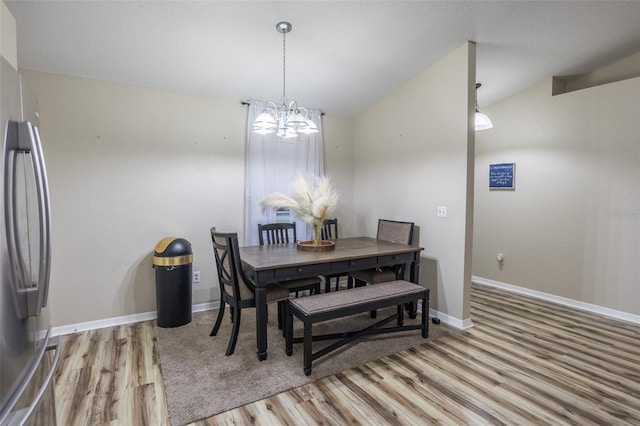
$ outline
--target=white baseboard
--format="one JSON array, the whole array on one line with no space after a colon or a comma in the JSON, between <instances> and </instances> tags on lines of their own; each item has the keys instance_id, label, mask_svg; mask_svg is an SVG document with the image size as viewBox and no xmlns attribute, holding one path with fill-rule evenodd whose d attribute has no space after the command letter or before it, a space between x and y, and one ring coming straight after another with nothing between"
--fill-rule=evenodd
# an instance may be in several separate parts
<instances>
[{"instance_id":1,"label":"white baseboard","mask_svg":"<svg viewBox=\"0 0 640 426\"><path fill-rule=\"evenodd\" d=\"M430 318L438 318L441 322L458 329L463 330L473 327L473 323L472 323L471 319L467 319L461 320L458 318L450 316L446 314L430 308L429 313Z\"/></svg>"},{"instance_id":2,"label":"white baseboard","mask_svg":"<svg viewBox=\"0 0 640 426\"><path fill-rule=\"evenodd\" d=\"M462 320L448 315L438 311L432 308L429 308L429 319L438 318L441 322L458 329L463 330L473 327L473 324L470 319ZM422 304L418 303L417 309L417 313L420 314L422 313Z\"/></svg>"},{"instance_id":3,"label":"white baseboard","mask_svg":"<svg viewBox=\"0 0 640 426\"><path fill-rule=\"evenodd\" d=\"M99 320L56 327L52 327L52 336L59 336L99 329L109 327L135 323L138 322L153 320L157 318L157 311L110 318ZM459 329L466 329L473 326L470 320L466 320L462 321L456 318L430 308L429 311L429 318L439 318L442 322ZM192 309L192 313L219 308L220 304L219 301L193 305ZM420 303L417 309L418 313L422 312Z\"/></svg>"},{"instance_id":4,"label":"white baseboard","mask_svg":"<svg viewBox=\"0 0 640 426\"><path fill-rule=\"evenodd\" d=\"M640 315L633 314L554 295L509 284L472 275L472 282L498 288L533 297L553 302L594 313L634 323L640 325ZM65 335L97 329L157 319L157 311L122 316L52 328L52 336ZM461 320L430 308L429 313L430 318L437 317L443 322L455 328L464 330L474 326L470 318ZM210 302L193 305L192 313L219 308L219 302Z\"/></svg>"},{"instance_id":5,"label":"white baseboard","mask_svg":"<svg viewBox=\"0 0 640 426\"><path fill-rule=\"evenodd\" d=\"M97 329L145 321L153 320L157 318L157 311L149 312L109 318L101 320L92 321L81 323L62 326L52 328L52 336L60 336ZM218 308L220 304L219 302L210 302L206 303L198 304L192 306L192 313Z\"/></svg>"},{"instance_id":6,"label":"white baseboard","mask_svg":"<svg viewBox=\"0 0 640 426\"><path fill-rule=\"evenodd\" d=\"M480 277L472 276L472 282L502 289L556 303L597 314L606 316L640 325L640 315L633 314L604 307L575 300L555 295L534 290Z\"/></svg>"}]
</instances>

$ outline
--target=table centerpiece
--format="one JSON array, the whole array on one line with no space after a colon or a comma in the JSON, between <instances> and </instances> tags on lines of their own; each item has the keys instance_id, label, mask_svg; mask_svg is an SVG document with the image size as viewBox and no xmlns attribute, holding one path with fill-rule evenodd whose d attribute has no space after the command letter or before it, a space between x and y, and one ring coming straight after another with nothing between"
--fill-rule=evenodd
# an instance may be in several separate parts
<instances>
[{"instance_id":1,"label":"table centerpiece","mask_svg":"<svg viewBox=\"0 0 640 426\"><path fill-rule=\"evenodd\" d=\"M297 241L297 249L307 251L327 251L335 248L335 242L327 240L322 240L322 227L324 221L336 208L339 195L333 188L329 177L310 175L305 176L297 175L294 179L292 188L294 193L294 197L290 197L284 194L276 192L267 195L260 204L263 209L271 208L273 209L288 208L296 212L299 217L312 226L313 232L313 241Z\"/></svg>"}]
</instances>

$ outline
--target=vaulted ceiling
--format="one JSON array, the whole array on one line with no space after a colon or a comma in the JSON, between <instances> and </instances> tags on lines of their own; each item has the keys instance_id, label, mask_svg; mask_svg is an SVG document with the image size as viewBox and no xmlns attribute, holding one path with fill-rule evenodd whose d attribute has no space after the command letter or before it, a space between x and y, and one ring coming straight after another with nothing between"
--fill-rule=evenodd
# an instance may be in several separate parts
<instances>
[{"instance_id":1,"label":"vaulted ceiling","mask_svg":"<svg viewBox=\"0 0 640 426\"><path fill-rule=\"evenodd\" d=\"M477 42L477 81L483 84L477 95L481 108L552 76L585 73L640 52L640 1L225 1L5 1L18 21L18 63L23 68L155 88L183 91L239 100L254 99L279 101L282 94L282 35L274 29L277 22L285 19L294 25L287 37L286 75L287 97L309 107L335 114L356 115L377 100L412 78L467 41Z\"/></svg>"}]
</instances>

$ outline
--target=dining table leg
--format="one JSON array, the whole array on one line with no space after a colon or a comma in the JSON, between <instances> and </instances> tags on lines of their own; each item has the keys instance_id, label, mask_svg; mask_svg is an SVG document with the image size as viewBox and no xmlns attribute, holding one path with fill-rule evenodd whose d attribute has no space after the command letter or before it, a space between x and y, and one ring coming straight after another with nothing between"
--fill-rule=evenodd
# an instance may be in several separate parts
<instances>
[{"instance_id":1,"label":"dining table leg","mask_svg":"<svg viewBox=\"0 0 640 426\"><path fill-rule=\"evenodd\" d=\"M256 303L256 328L257 350L258 359L263 362L267 357L267 313L266 292L266 288L261 286L256 286L254 295Z\"/></svg>"},{"instance_id":2,"label":"dining table leg","mask_svg":"<svg viewBox=\"0 0 640 426\"><path fill-rule=\"evenodd\" d=\"M420 258L419 253L416 253L416 257L414 261L410 264L409 273L410 282L417 284L419 284L419 278ZM410 302L407 307L408 312L411 319L415 319L417 316L417 302Z\"/></svg>"}]
</instances>

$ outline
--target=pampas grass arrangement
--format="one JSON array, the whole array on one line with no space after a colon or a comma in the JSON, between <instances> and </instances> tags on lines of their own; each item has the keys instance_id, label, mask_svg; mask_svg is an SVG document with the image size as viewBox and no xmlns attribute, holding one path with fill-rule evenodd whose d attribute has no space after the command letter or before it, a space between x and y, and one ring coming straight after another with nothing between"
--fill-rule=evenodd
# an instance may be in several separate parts
<instances>
[{"instance_id":1,"label":"pampas grass arrangement","mask_svg":"<svg viewBox=\"0 0 640 426\"><path fill-rule=\"evenodd\" d=\"M329 177L324 176L320 177L313 175L309 175L305 177L301 175L297 175L294 180L293 185L294 198L276 192L269 194L262 200L260 204L263 209L271 208L275 209L284 208L288 208L296 212L300 218L311 225L313 229L313 236L314 245L320 246L322 225L327 216L333 212L336 208L339 195L332 187Z\"/></svg>"}]
</instances>

